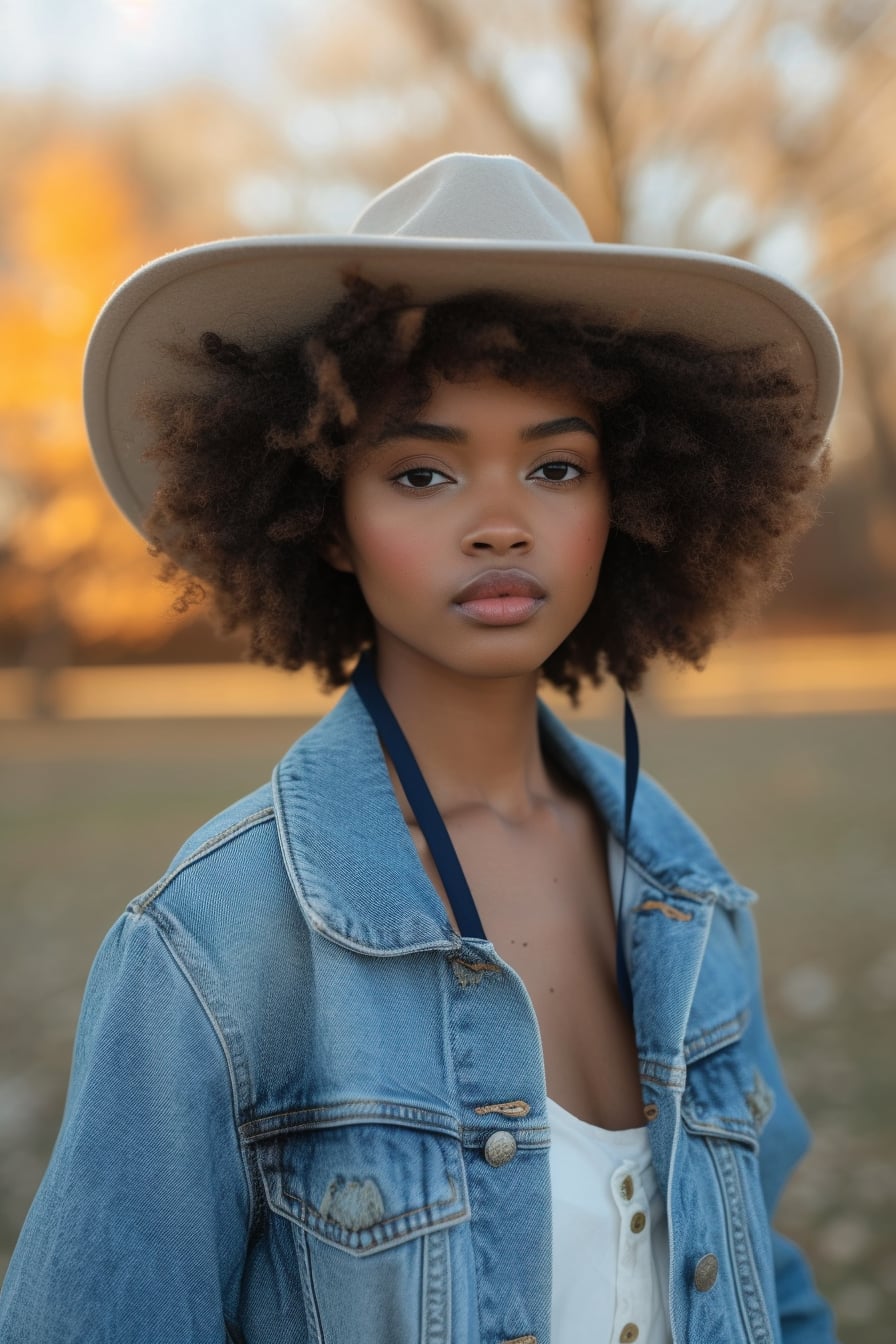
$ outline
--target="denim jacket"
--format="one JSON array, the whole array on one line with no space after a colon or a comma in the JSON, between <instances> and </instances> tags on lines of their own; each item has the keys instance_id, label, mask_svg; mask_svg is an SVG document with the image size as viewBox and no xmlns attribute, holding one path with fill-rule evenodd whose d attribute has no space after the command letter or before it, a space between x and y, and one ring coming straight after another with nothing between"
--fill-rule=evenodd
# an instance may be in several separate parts
<instances>
[{"instance_id":1,"label":"denim jacket","mask_svg":"<svg viewBox=\"0 0 896 1344\"><path fill-rule=\"evenodd\" d=\"M2 1344L226 1344L549 1344L552 1240L546 1086L537 1021L523 982L488 941L459 938L424 870L396 801L375 730L353 687L287 754L270 782L213 820L184 845L161 880L129 905L102 942L85 990L61 1132L13 1256L0 1303ZM670 1312L675 1344L830 1344L833 1322L800 1252L769 1226L788 1173L807 1148L808 1128L785 1085L764 1017L750 892L732 880L697 827L650 776L642 773L632 819L623 921L645 1111L657 1179L666 1196L670 1236ZM617 840L623 836L623 761L614 753L579 738L539 703L543 748L584 784Z\"/></svg>"}]
</instances>

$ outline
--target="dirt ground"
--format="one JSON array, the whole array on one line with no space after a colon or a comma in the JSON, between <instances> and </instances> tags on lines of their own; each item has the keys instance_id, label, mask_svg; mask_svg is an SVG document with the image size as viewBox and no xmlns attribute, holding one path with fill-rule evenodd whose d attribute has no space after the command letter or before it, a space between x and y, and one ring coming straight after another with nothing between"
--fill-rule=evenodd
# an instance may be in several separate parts
<instances>
[{"instance_id":1,"label":"dirt ground","mask_svg":"<svg viewBox=\"0 0 896 1344\"><path fill-rule=\"evenodd\" d=\"M896 834L893 777L896 754L896 714L870 714L667 719L646 710L639 715L642 767L659 780L695 818L738 880L756 891L769 1014L790 1083L814 1130L814 1146L785 1193L778 1225L807 1249L821 1286L836 1307L843 1344L889 1344L896 1335L896 1072L893 1065L893 1026L896 1007ZM130 899L154 881L185 837L210 815L266 779L274 763L309 720L242 720L13 723L4 725L0 785L4 885L0 902L0 946L6 948L0 994L0 1269L5 1264L45 1166L61 1118L77 1013L90 963L105 931ZM577 731L620 750L621 723L572 720Z\"/></svg>"}]
</instances>

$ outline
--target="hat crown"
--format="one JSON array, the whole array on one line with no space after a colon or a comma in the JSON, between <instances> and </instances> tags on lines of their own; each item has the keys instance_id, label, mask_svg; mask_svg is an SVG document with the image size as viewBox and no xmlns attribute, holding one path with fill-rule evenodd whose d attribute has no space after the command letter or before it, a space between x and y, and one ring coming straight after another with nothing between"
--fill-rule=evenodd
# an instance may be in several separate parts
<instances>
[{"instance_id":1,"label":"hat crown","mask_svg":"<svg viewBox=\"0 0 896 1344\"><path fill-rule=\"evenodd\" d=\"M567 197L538 171L514 156L455 153L437 158L384 191L367 206L351 229L353 235L585 244L593 241L583 217Z\"/></svg>"}]
</instances>

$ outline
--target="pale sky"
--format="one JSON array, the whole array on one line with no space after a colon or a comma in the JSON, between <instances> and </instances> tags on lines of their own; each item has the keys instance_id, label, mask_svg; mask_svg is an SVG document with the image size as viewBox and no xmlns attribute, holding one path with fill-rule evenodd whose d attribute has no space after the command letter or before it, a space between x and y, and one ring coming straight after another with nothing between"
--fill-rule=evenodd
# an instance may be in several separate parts
<instances>
[{"instance_id":1,"label":"pale sky","mask_svg":"<svg viewBox=\"0 0 896 1344\"><path fill-rule=\"evenodd\" d=\"M30 94L61 87L92 101L126 98L197 77L223 82L240 94L265 99L276 93L268 84L281 36L294 37L319 17L331 16L339 0L187 0L0 0L0 89ZM833 76L829 62L827 68L798 20L778 25L780 39L769 57L804 87L826 86ZM727 23L739 0L630 0L651 14L673 9L688 25L704 31ZM553 71L539 66L535 76L554 85ZM801 4L796 0L790 8L797 17Z\"/></svg>"},{"instance_id":2,"label":"pale sky","mask_svg":"<svg viewBox=\"0 0 896 1344\"><path fill-rule=\"evenodd\" d=\"M62 87L92 102L127 98L199 77L222 82L238 93L255 98L266 89L277 45L286 30L293 37L319 13L322 0L243 0L237 3L214 0L0 0L0 88L13 93L36 93Z\"/></svg>"}]
</instances>

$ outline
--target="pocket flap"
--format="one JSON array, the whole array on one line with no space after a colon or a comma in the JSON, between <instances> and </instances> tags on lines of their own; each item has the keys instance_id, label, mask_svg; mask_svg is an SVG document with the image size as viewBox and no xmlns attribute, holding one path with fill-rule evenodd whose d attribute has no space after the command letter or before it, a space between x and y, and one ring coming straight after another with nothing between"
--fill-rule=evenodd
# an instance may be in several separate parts
<instances>
[{"instance_id":1,"label":"pocket flap","mask_svg":"<svg viewBox=\"0 0 896 1344\"><path fill-rule=\"evenodd\" d=\"M737 1043L688 1065L686 1084L682 1104L682 1122L691 1133L738 1140L758 1150L760 1133L774 1107L774 1093Z\"/></svg>"},{"instance_id":2,"label":"pocket flap","mask_svg":"<svg viewBox=\"0 0 896 1344\"><path fill-rule=\"evenodd\" d=\"M312 1235L355 1254L369 1254L443 1226L470 1218L470 1209L460 1141L444 1135L403 1126L369 1123L340 1125L290 1134L259 1145L257 1151L269 1207L304 1227Z\"/></svg>"}]
</instances>

